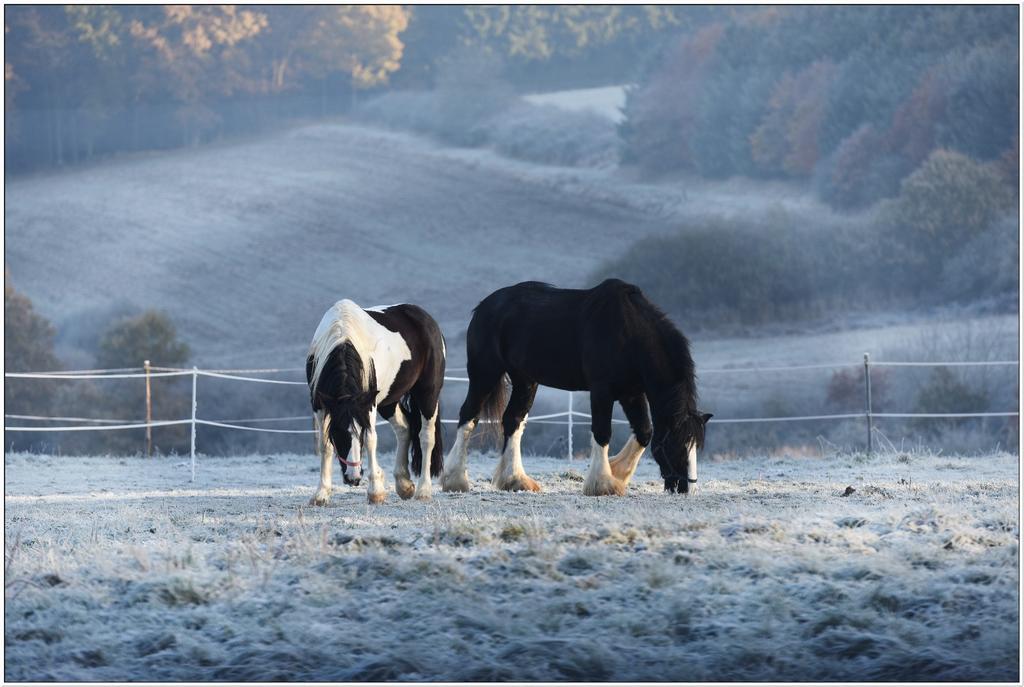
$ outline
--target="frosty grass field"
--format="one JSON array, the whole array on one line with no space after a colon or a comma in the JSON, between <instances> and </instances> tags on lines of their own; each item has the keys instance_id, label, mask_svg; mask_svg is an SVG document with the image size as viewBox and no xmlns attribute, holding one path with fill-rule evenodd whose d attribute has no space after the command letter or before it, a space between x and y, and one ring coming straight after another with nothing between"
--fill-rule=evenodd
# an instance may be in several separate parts
<instances>
[{"instance_id":1,"label":"frosty grass field","mask_svg":"<svg viewBox=\"0 0 1024 687\"><path fill-rule=\"evenodd\" d=\"M471 455L472 493L437 494L431 503L403 502L392 494L382 507L367 506L364 488L337 487L329 508L308 507L319 467L312 454L201 459L196 484L189 484L187 462L179 458L62 457L15 454L6 456L6 678L13 680L973 680L1010 681L1018 679L1018 457L1001 453L969 458L914 454L766 458L703 463L698 496L662 494L656 464L646 455L626 498L587 498L580 493L584 463L526 456L525 465L546 489L539 495L495 492L486 481L494 455Z\"/></svg>"}]
</instances>

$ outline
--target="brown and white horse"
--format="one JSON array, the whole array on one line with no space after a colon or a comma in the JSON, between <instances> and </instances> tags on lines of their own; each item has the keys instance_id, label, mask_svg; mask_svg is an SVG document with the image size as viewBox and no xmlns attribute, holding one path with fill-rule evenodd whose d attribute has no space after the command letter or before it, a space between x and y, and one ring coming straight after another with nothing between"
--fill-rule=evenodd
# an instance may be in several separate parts
<instances>
[{"instance_id":1,"label":"brown and white horse","mask_svg":"<svg viewBox=\"0 0 1024 687\"><path fill-rule=\"evenodd\" d=\"M325 313L313 337L307 357L306 369L321 465L319 486L311 501L312 505L327 505L332 491L331 472L336 450L346 484L359 485L362 468L361 452L366 454L368 501L375 504L385 501L387 485L377 459L376 417L378 413L392 425L397 441L394 475L396 493L402 498L431 499L431 476L440 474L443 460L439 400L445 369L445 343L435 319L417 305L401 304L363 309L350 300L340 300ZM412 450L412 475L420 476L414 487L409 470L410 446ZM428 466L423 470L423 456L427 456Z\"/></svg>"}]
</instances>

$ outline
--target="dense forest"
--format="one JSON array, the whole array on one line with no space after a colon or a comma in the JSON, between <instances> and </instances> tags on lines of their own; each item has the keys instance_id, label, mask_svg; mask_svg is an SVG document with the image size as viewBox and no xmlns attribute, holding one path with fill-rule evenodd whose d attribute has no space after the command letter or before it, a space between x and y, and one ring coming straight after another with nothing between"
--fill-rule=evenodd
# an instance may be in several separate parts
<instances>
[{"instance_id":1,"label":"dense forest","mask_svg":"<svg viewBox=\"0 0 1024 687\"><path fill-rule=\"evenodd\" d=\"M1018 9L1013 6L727 7L581 6L76 6L8 6L5 11L5 132L8 172L66 164L124 151L174 147L267 130L290 120L336 115L380 92L423 93L459 81L456 107L439 108L439 122L398 124L438 133L455 144L489 144L477 119L495 114L486 99L518 91L630 83L623 124L613 137L594 121L573 121L586 153L565 153L551 162L613 159L656 175L681 171L715 179L737 175L803 180L836 209L857 209L898 193L901 182L938 149L949 149L993 166L1015 185L1018 160ZM535 118L521 111L500 126L522 131L505 152L529 147ZM392 120L425 101L399 100ZM391 124L386 108L370 112Z\"/></svg>"},{"instance_id":2,"label":"dense forest","mask_svg":"<svg viewBox=\"0 0 1024 687\"><path fill-rule=\"evenodd\" d=\"M839 6L835 7L770 7L712 19L665 48L629 94L622 134L625 143L622 157L652 172L688 170L713 179L737 175L809 180L824 199L837 208L857 208L897 193L901 182L937 148L951 149L983 162L993 162L1013 176L1018 164L1018 9L1013 6Z\"/></svg>"},{"instance_id":3,"label":"dense forest","mask_svg":"<svg viewBox=\"0 0 1024 687\"><path fill-rule=\"evenodd\" d=\"M683 8L633 7L313 6L83 6L15 6L5 7L5 61L6 163L9 171L68 164L118 152L191 145L228 136L263 131L290 119L323 117L346 111L360 95L392 85L403 88L432 87L440 64L468 50L491 53L506 61L511 80L557 87L625 80L653 40L692 23Z\"/></svg>"}]
</instances>

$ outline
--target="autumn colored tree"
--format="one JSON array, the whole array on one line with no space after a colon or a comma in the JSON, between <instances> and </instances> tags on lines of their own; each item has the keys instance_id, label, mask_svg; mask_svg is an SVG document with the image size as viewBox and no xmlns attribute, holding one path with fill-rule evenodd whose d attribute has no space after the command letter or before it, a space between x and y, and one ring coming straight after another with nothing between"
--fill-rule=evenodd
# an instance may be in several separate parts
<instances>
[{"instance_id":1,"label":"autumn colored tree","mask_svg":"<svg viewBox=\"0 0 1024 687\"><path fill-rule=\"evenodd\" d=\"M635 162L652 171L694 168L694 161L690 145L692 137L696 134L700 112L698 104L708 69L725 32L725 26L717 23L703 28L680 42L671 49L662 64L647 83L627 93L626 120L620 130L625 144L625 161Z\"/></svg>"},{"instance_id":2,"label":"autumn colored tree","mask_svg":"<svg viewBox=\"0 0 1024 687\"><path fill-rule=\"evenodd\" d=\"M560 56L578 56L618 41L628 41L657 32L680 27L686 19L679 8L653 5L641 6L587 5L476 5L464 7L469 30L464 39L467 44L494 49L502 58L543 61Z\"/></svg>"},{"instance_id":3,"label":"autumn colored tree","mask_svg":"<svg viewBox=\"0 0 1024 687\"><path fill-rule=\"evenodd\" d=\"M626 117L621 129L625 144L623 159L653 172L692 170L706 177L725 177L736 173L812 179L826 201L845 209L861 208L898 193L900 181L938 147L947 147L983 161L1013 155L1011 142L1017 125L1016 9L942 6L723 8L714 16L718 38L708 56L693 51L711 27L683 25L684 36L646 72L627 98Z\"/></svg>"},{"instance_id":4,"label":"autumn colored tree","mask_svg":"<svg viewBox=\"0 0 1024 687\"><path fill-rule=\"evenodd\" d=\"M278 93L300 89L312 83L318 83L332 75L345 75L345 83L358 87L367 87L384 83L400 66L404 48L400 35L408 27L409 11L404 7L367 5L345 6L320 5L280 6L255 6L266 18L269 28L254 46L254 60L259 64L263 87L267 92Z\"/></svg>"},{"instance_id":5,"label":"autumn colored tree","mask_svg":"<svg viewBox=\"0 0 1024 687\"><path fill-rule=\"evenodd\" d=\"M889 146L900 152L912 167L918 166L935 147L937 132L945 112L949 86L947 75L941 65L935 65L924 73L917 85L893 115L892 123L887 135Z\"/></svg>"},{"instance_id":6,"label":"autumn colored tree","mask_svg":"<svg viewBox=\"0 0 1024 687\"><path fill-rule=\"evenodd\" d=\"M859 209L875 200L894 194L902 177L902 170L896 158L888 153L883 136L870 124L863 124L840 143L822 170L822 178L819 183L819 189L825 199L836 207L846 209Z\"/></svg>"},{"instance_id":7,"label":"autumn colored tree","mask_svg":"<svg viewBox=\"0 0 1024 687\"><path fill-rule=\"evenodd\" d=\"M836 66L828 61L816 61L795 74L785 74L777 84L768 104L768 110L762 122L750 137L751 157L763 170L776 173L783 172L796 177L808 177L821 158L820 134L827 107L828 86L835 73Z\"/></svg>"},{"instance_id":8,"label":"autumn colored tree","mask_svg":"<svg viewBox=\"0 0 1024 687\"><path fill-rule=\"evenodd\" d=\"M253 77L244 70L246 63L241 47L266 27L266 17L259 13L228 6L204 6L176 5L166 6L134 17L129 24L129 34L142 61L142 69L137 71L136 90L142 93L152 93L167 89L176 104L175 118L182 131L184 143L195 144L220 121L208 102L208 96L224 96L254 88Z\"/></svg>"}]
</instances>

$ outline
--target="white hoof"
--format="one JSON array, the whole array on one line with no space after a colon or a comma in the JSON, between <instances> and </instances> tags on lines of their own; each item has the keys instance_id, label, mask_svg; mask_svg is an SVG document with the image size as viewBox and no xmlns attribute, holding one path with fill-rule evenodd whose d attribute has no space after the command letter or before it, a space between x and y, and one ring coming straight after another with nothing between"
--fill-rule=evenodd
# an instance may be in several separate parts
<instances>
[{"instance_id":1,"label":"white hoof","mask_svg":"<svg viewBox=\"0 0 1024 687\"><path fill-rule=\"evenodd\" d=\"M468 478L468 472L464 469L456 473L445 473L442 475L441 482L442 491L447 492L468 492L470 489L470 484Z\"/></svg>"},{"instance_id":2,"label":"white hoof","mask_svg":"<svg viewBox=\"0 0 1024 687\"><path fill-rule=\"evenodd\" d=\"M331 490L320 487L310 501L310 505L319 506L325 506L329 503L331 496Z\"/></svg>"},{"instance_id":3,"label":"white hoof","mask_svg":"<svg viewBox=\"0 0 1024 687\"><path fill-rule=\"evenodd\" d=\"M584 495L593 496L607 496L612 495L621 496L625 494L626 490L626 485L620 480L609 474L610 475L602 475L593 479L589 478L585 481L583 491Z\"/></svg>"},{"instance_id":4,"label":"white hoof","mask_svg":"<svg viewBox=\"0 0 1024 687\"><path fill-rule=\"evenodd\" d=\"M493 485L496 489L517 492L522 491L541 492L541 486L533 479L524 473L514 474L508 477L500 478L492 482Z\"/></svg>"},{"instance_id":5,"label":"white hoof","mask_svg":"<svg viewBox=\"0 0 1024 687\"><path fill-rule=\"evenodd\" d=\"M415 490L415 486L411 480L406 477L396 475L395 480L395 491L402 500L409 500L413 495Z\"/></svg>"},{"instance_id":6,"label":"white hoof","mask_svg":"<svg viewBox=\"0 0 1024 687\"><path fill-rule=\"evenodd\" d=\"M416 500L424 501L428 501L432 499L432 488L428 483L427 485L421 485L416 488L414 496Z\"/></svg>"}]
</instances>

